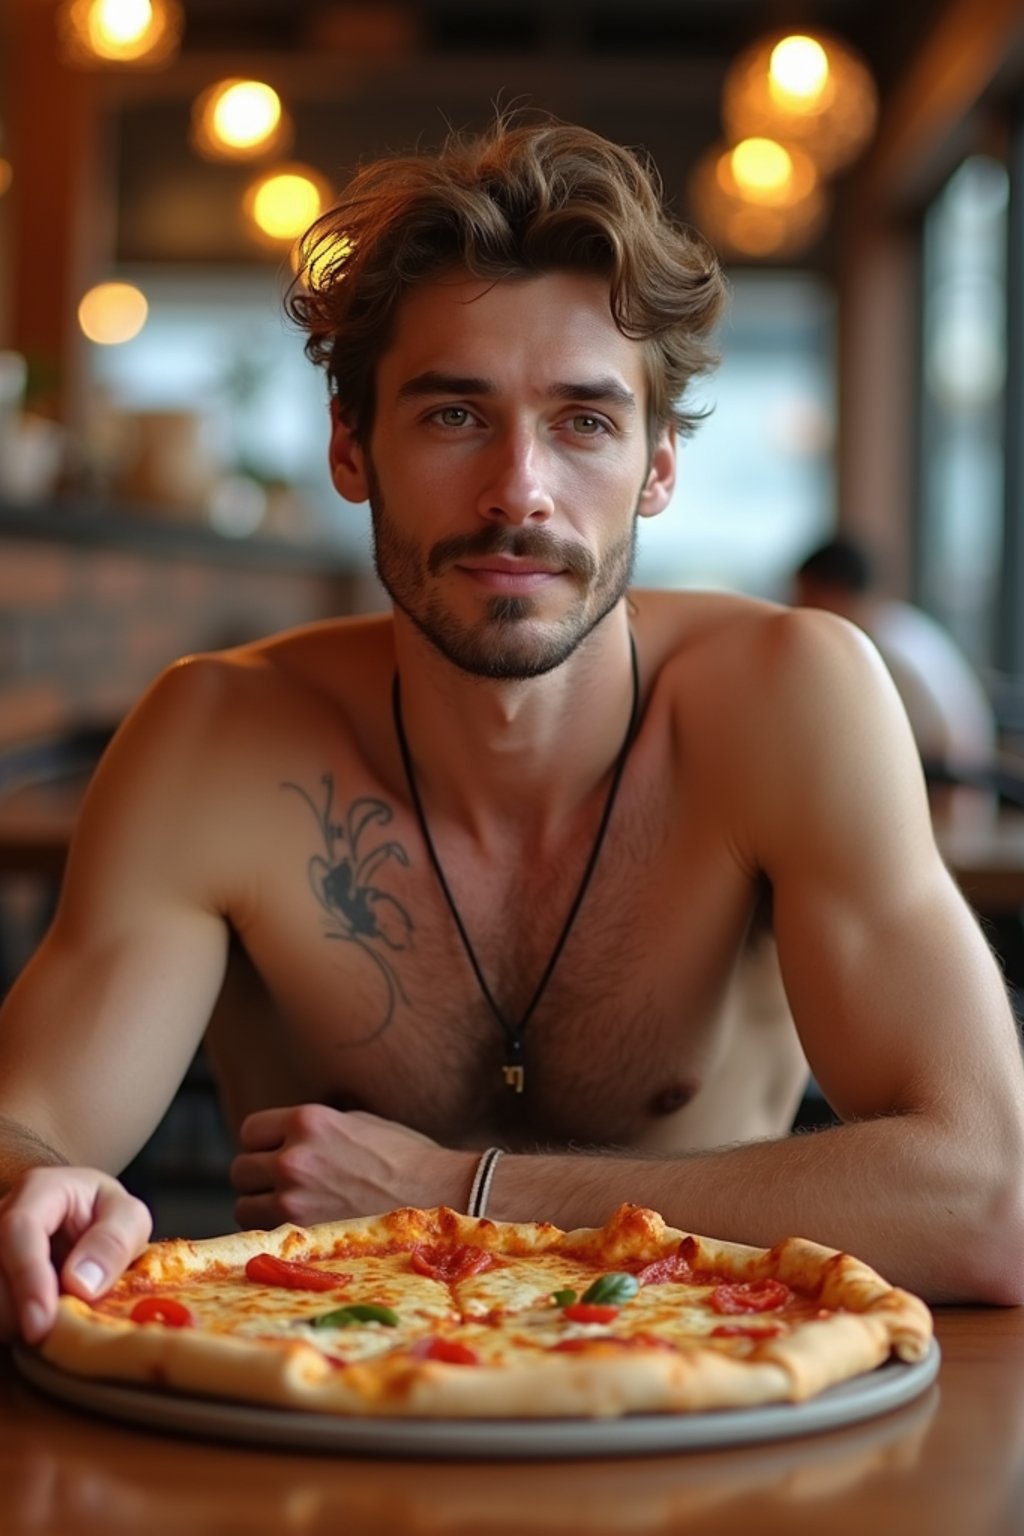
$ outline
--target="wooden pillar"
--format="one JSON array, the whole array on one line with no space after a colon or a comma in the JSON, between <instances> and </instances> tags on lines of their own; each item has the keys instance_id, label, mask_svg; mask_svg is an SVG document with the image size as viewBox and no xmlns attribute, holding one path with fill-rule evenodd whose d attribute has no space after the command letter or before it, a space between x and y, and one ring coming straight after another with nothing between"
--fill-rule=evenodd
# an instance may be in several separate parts
<instances>
[{"instance_id":1,"label":"wooden pillar","mask_svg":"<svg viewBox=\"0 0 1024 1536\"><path fill-rule=\"evenodd\" d=\"M94 277L93 247L99 235L98 209L96 75L68 66L60 56L56 24L57 0L8 0L7 152L15 170L6 212L10 243L5 345L25 355L30 367L30 407L75 429L80 421L82 343L76 320L78 299Z\"/></svg>"},{"instance_id":2,"label":"wooden pillar","mask_svg":"<svg viewBox=\"0 0 1024 1536\"><path fill-rule=\"evenodd\" d=\"M916 402L918 397L919 273L914 226L861 209L860 216L841 225L839 287L839 415L842 426L838 448L839 522L851 535L863 539L880 557L887 587L894 596L908 596L912 591L918 482Z\"/></svg>"}]
</instances>

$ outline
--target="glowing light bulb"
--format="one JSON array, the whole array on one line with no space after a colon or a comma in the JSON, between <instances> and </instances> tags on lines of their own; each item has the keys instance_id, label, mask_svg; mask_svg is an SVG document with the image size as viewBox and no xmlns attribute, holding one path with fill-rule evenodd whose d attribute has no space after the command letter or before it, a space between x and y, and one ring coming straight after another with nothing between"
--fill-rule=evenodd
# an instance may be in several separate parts
<instances>
[{"instance_id":1,"label":"glowing light bulb","mask_svg":"<svg viewBox=\"0 0 1024 1536\"><path fill-rule=\"evenodd\" d=\"M326 200L326 188L321 178L309 168L293 165L276 169L257 179L247 190L245 201L246 212L263 235L273 241L294 241L311 225L321 212Z\"/></svg>"},{"instance_id":2,"label":"glowing light bulb","mask_svg":"<svg viewBox=\"0 0 1024 1536\"><path fill-rule=\"evenodd\" d=\"M772 95L794 105L798 102L811 109L820 101L828 86L830 74L828 54L817 40L803 35L794 35L785 38L772 49L769 61L769 82Z\"/></svg>"},{"instance_id":3,"label":"glowing light bulb","mask_svg":"<svg viewBox=\"0 0 1024 1536\"><path fill-rule=\"evenodd\" d=\"M879 101L874 81L863 59L848 45L830 33L802 34L774 33L745 50L730 64L723 82L721 108L726 141L736 143L749 136L771 137L789 148L795 146L811 158L822 175L828 176L852 162L864 149L874 129Z\"/></svg>"},{"instance_id":4,"label":"glowing light bulb","mask_svg":"<svg viewBox=\"0 0 1024 1536\"><path fill-rule=\"evenodd\" d=\"M292 126L276 90L266 83L254 79L228 78L219 81L204 91L193 104L191 115L191 139L194 146L205 158L222 161L255 159L272 151L280 152L291 138Z\"/></svg>"},{"instance_id":5,"label":"glowing light bulb","mask_svg":"<svg viewBox=\"0 0 1024 1536\"><path fill-rule=\"evenodd\" d=\"M97 52L106 55L111 49L119 52L141 41L153 23L153 8L151 0L95 0L89 14L90 35Z\"/></svg>"},{"instance_id":6,"label":"glowing light bulb","mask_svg":"<svg viewBox=\"0 0 1024 1536\"><path fill-rule=\"evenodd\" d=\"M150 66L167 62L176 52L183 30L183 16L180 0L64 0L57 17L64 51L73 63L94 63L97 59L110 63Z\"/></svg>"},{"instance_id":7,"label":"glowing light bulb","mask_svg":"<svg viewBox=\"0 0 1024 1536\"><path fill-rule=\"evenodd\" d=\"M786 149L775 141L762 137L751 137L740 142L729 154L729 167L736 184L746 196L755 201L777 201L787 188L793 176L793 161Z\"/></svg>"},{"instance_id":8,"label":"glowing light bulb","mask_svg":"<svg viewBox=\"0 0 1024 1536\"><path fill-rule=\"evenodd\" d=\"M227 86L216 99L211 114L211 130L226 146L249 149L271 138L281 119L281 103L278 94L269 86L257 81L239 81Z\"/></svg>"},{"instance_id":9,"label":"glowing light bulb","mask_svg":"<svg viewBox=\"0 0 1024 1536\"><path fill-rule=\"evenodd\" d=\"M79 324L87 339L101 345L118 345L133 339L142 330L148 316L148 304L142 292L133 285L119 282L110 282L96 285L84 295L78 307Z\"/></svg>"}]
</instances>

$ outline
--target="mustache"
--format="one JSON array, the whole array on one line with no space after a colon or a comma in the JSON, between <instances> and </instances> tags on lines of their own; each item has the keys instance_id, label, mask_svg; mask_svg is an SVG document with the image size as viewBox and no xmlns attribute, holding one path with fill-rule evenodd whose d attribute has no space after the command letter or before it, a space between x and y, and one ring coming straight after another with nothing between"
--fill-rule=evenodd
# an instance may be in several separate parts
<instances>
[{"instance_id":1,"label":"mustache","mask_svg":"<svg viewBox=\"0 0 1024 1536\"><path fill-rule=\"evenodd\" d=\"M588 578L594 574L595 564L590 552L573 541L560 539L537 529L507 530L497 526L486 526L472 534L453 536L435 543L428 556L428 569L431 575L437 575L463 558L496 555L536 560L546 565L565 570L575 577Z\"/></svg>"}]
</instances>

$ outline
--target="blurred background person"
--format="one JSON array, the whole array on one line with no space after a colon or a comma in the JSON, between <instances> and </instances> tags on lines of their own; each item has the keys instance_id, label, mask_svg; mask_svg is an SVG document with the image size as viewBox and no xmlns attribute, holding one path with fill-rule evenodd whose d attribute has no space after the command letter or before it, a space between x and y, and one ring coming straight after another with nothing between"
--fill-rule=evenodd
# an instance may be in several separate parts
<instances>
[{"instance_id":1,"label":"blurred background person","mask_svg":"<svg viewBox=\"0 0 1024 1536\"><path fill-rule=\"evenodd\" d=\"M976 814L992 808L997 779L997 726L994 710L982 681L949 633L923 609L885 595L877 560L866 546L844 533L817 547L802 560L793 577L793 603L828 610L858 625L874 643L891 674L905 706L929 784L933 808L940 816Z\"/></svg>"}]
</instances>

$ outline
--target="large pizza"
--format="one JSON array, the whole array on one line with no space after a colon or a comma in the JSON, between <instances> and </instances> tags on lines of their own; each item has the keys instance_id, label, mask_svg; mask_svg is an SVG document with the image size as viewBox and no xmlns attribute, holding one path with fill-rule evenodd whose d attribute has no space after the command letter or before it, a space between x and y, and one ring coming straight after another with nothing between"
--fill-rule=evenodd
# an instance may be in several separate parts
<instances>
[{"instance_id":1,"label":"large pizza","mask_svg":"<svg viewBox=\"0 0 1024 1536\"><path fill-rule=\"evenodd\" d=\"M55 1326L40 1348L46 1360L68 1372L218 1399L349 1416L476 1418L610 1417L633 1413L686 1413L802 1400L895 1358L916 1363L928 1355L932 1334L930 1311L918 1297L891 1285L857 1258L795 1237L764 1250L673 1230L652 1210L623 1204L604 1227L566 1231L547 1223L506 1223L462 1215L450 1209L402 1209L366 1219L151 1244L106 1295L91 1304L63 1295Z\"/></svg>"}]
</instances>

